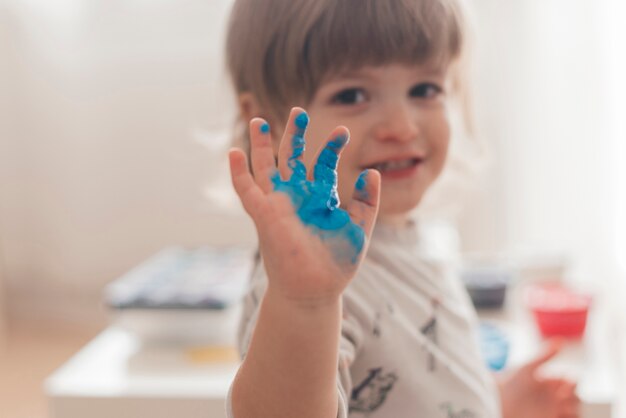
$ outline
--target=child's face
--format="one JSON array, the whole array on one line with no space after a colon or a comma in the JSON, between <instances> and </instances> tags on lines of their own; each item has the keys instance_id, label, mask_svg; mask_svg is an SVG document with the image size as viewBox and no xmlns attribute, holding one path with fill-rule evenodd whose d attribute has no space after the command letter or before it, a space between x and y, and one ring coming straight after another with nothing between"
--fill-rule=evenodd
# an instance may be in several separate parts
<instances>
[{"instance_id":1,"label":"child's face","mask_svg":"<svg viewBox=\"0 0 626 418\"><path fill-rule=\"evenodd\" d=\"M379 215L382 219L401 217L417 206L426 190L440 174L444 165L449 141L449 126L444 89L447 83L447 70L433 71L424 66L409 66L397 64L375 67L367 67L351 73L333 77L322 84L311 102L306 108L310 118L310 124L306 134L307 144L305 163L309 167L319 147L336 126L343 125L349 128L351 135L349 144L342 153L338 169L338 193L344 203L350 200L359 173L367 168L376 168L382 175L381 201Z\"/></svg>"}]
</instances>

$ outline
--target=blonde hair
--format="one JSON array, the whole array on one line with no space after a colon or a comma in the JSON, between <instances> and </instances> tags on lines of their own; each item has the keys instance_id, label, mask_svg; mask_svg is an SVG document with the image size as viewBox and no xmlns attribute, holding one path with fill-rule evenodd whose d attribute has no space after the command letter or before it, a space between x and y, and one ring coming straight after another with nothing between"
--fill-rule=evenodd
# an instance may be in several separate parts
<instances>
[{"instance_id":1,"label":"blonde hair","mask_svg":"<svg viewBox=\"0 0 626 418\"><path fill-rule=\"evenodd\" d=\"M282 122L290 107L295 105L306 106L313 98L316 91L325 78L345 70L353 70L369 65L375 66L389 63L426 64L444 68L461 57L464 43L464 19L457 0L236 0L232 11L227 35L226 60L236 94L251 93L265 114L261 116ZM459 88L463 81L453 75L453 89Z\"/></svg>"}]
</instances>

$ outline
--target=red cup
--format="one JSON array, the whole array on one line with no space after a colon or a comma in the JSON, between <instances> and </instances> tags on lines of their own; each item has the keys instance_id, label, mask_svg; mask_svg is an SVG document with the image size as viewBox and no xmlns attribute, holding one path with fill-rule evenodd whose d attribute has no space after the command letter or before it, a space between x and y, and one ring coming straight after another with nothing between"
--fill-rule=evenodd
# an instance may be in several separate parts
<instances>
[{"instance_id":1,"label":"red cup","mask_svg":"<svg viewBox=\"0 0 626 418\"><path fill-rule=\"evenodd\" d=\"M525 299L527 307L532 311L537 325L542 336L547 338L557 336L569 338L580 338L584 333L591 301L591 296L574 291L559 283L532 284L526 291Z\"/></svg>"}]
</instances>

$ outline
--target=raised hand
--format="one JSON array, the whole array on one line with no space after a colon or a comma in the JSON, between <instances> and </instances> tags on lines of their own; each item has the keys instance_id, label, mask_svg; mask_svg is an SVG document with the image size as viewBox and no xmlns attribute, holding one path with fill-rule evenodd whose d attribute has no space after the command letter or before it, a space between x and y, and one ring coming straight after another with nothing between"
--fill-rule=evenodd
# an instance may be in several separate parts
<instances>
[{"instance_id":1,"label":"raised hand","mask_svg":"<svg viewBox=\"0 0 626 418\"><path fill-rule=\"evenodd\" d=\"M499 384L503 414L503 418L579 418L579 400L575 393L575 383L559 378L545 378L538 376L537 372L540 367L555 356L560 350L560 344L554 342L542 355L508 375L503 376Z\"/></svg>"},{"instance_id":2,"label":"raised hand","mask_svg":"<svg viewBox=\"0 0 626 418\"><path fill-rule=\"evenodd\" d=\"M239 149L231 150L229 157L233 185L245 209L254 221L270 284L268 290L276 292L293 301L307 303L323 303L336 300L353 276L366 250L377 212L379 200L380 174L374 170L363 171L357 182L352 198L345 210L340 207L337 192L337 165L341 152L349 141L349 133L346 127L337 127L318 151L312 167L306 167L303 161L305 149L305 132L309 117L302 108L293 108L290 114L278 153L278 167L276 167L268 124L263 119L255 118L250 122L251 160L253 175L249 171L245 154Z\"/></svg>"}]
</instances>

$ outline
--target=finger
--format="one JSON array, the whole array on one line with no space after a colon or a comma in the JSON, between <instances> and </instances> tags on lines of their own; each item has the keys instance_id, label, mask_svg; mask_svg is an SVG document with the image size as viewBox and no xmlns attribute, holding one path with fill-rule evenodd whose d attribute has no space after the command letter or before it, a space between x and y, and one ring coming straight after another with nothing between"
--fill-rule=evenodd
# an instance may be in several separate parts
<instances>
[{"instance_id":1,"label":"finger","mask_svg":"<svg viewBox=\"0 0 626 418\"><path fill-rule=\"evenodd\" d=\"M353 222L362 227L368 237L370 236L374 225L379 205L381 177L379 171L372 169L368 169L361 173L355 185L355 189L353 194L352 199L347 208L349 214Z\"/></svg>"},{"instance_id":2,"label":"finger","mask_svg":"<svg viewBox=\"0 0 626 418\"><path fill-rule=\"evenodd\" d=\"M572 398L568 398L560 401L561 407L562 405L563 410L573 411L577 411L581 403L579 398L578 397L574 397Z\"/></svg>"},{"instance_id":3,"label":"finger","mask_svg":"<svg viewBox=\"0 0 626 418\"><path fill-rule=\"evenodd\" d=\"M285 180L295 177L295 180L306 180L306 169L302 161L305 148L305 132L308 125L309 119L304 109L295 106L291 111L279 148L278 159L278 168L282 179Z\"/></svg>"},{"instance_id":4,"label":"finger","mask_svg":"<svg viewBox=\"0 0 626 418\"><path fill-rule=\"evenodd\" d=\"M580 401L577 394L577 383L564 380L561 383L558 389L557 394L560 398L569 401L579 402Z\"/></svg>"},{"instance_id":5,"label":"finger","mask_svg":"<svg viewBox=\"0 0 626 418\"><path fill-rule=\"evenodd\" d=\"M254 218L255 208L259 208L263 200L264 194L254 180L248 169L246 154L242 150L234 148L229 151L229 160L232 183L236 192L240 199L244 208L249 215Z\"/></svg>"},{"instance_id":6,"label":"finger","mask_svg":"<svg viewBox=\"0 0 626 418\"><path fill-rule=\"evenodd\" d=\"M272 189L271 176L275 173L276 167L273 150L269 124L263 119L259 118L255 118L250 121L249 128L251 143L251 163L255 181L264 193L269 193Z\"/></svg>"},{"instance_id":7,"label":"finger","mask_svg":"<svg viewBox=\"0 0 626 418\"><path fill-rule=\"evenodd\" d=\"M580 417L580 404L571 402L570 403L564 404L559 405L559 411L558 418L576 418Z\"/></svg>"},{"instance_id":8,"label":"finger","mask_svg":"<svg viewBox=\"0 0 626 418\"><path fill-rule=\"evenodd\" d=\"M554 401L558 412L557 413L558 418L571 418L579 416L579 411L580 401L576 394L575 395L576 384L565 379L559 378L548 378L541 380L541 384L545 388L541 390Z\"/></svg>"},{"instance_id":9,"label":"finger","mask_svg":"<svg viewBox=\"0 0 626 418\"><path fill-rule=\"evenodd\" d=\"M547 348L537 357L533 360L528 363L524 368L528 371L533 372L553 358L559 353L562 347L562 342L559 340L552 340Z\"/></svg>"},{"instance_id":10,"label":"finger","mask_svg":"<svg viewBox=\"0 0 626 418\"><path fill-rule=\"evenodd\" d=\"M347 128L343 127L337 127L331 134L325 145L321 147L315 159L315 164L312 170L314 181L330 191L330 199L328 203L330 208L335 208L339 206L339 199L337 193L337 167L341 152L345 147L349 140L349 132Z\"/></svg>"},{"instance_id":11,"label":"finger","mask_svg":"<svg viewBox=\"0 0 626 418\"><path fill-rule=\"evenodd\" d=\"M550 385L551 388L558 389L559 393L569 391L567 392L572 392L576 388L576 383L569 380L565 378L559 377L543 377L538 380L543 384Z\"/></svg>"}]
</instances>

